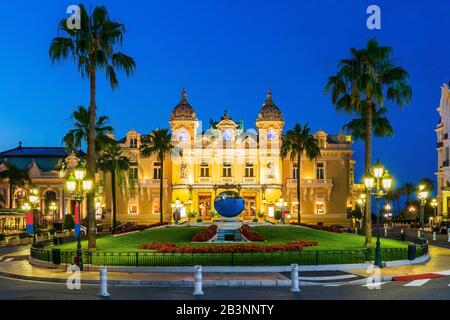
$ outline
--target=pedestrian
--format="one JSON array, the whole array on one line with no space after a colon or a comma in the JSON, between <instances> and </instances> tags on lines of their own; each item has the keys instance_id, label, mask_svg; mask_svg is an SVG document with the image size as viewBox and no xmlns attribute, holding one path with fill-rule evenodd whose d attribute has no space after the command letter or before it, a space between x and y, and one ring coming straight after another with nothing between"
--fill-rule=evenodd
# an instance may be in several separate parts
<instances>
[{"instance_id":1,"label":"pedestrian","mask_svg":"<svg viewBox=\"0 0 450 320\"><path fill-rule=\"evenodd\" d=\"M178 225L179 215L178 210L179 209L175 210L173 217L176 225Z\"/></svg>"},{"instance_id":2,"label":"pedestrian","mask_svg":"<svg viewBox=\"0 0 450 320\"><path fill-rule=\"evenodd\" d=\"M284 226L285 223L285 220L286 214L285 210L282 210L281 215L281 222Z\"/></svg>"}]
</instances>

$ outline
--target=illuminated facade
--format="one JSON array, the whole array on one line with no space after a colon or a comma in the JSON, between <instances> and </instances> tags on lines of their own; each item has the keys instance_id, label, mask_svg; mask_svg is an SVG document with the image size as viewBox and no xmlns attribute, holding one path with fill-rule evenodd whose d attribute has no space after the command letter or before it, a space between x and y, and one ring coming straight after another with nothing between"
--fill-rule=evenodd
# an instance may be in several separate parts
<instances>
[{"instance_id":1,"label":"illuminated facade","mask_svg":"<svg viewBox=\"0 0 450 320\"><path fill-rule=\"evenodd\" d=\"M437 110L440 116L440 120L436 128L437 140L438 167L437 176L437 188L438 210L438 215L447 215L450 210L450 142L449 136L450 128L450 90L449 85L443 84L441 91L441 97L440 104Z\"/></svg>"},{"instance_id":2,"label":"illuminated facade","mask_svg":"<svg viewBox=\"0 0 450 320\"><path fill-rule=\"evenodd\" d=\"M269 91L266 99L256 118L256 129L245 129L241 122L236 122L226 111L218 122L210 123L206 131L198 119L194 109L188 102L186 91L183 90L181 100L173 109L169 119L173 144L182 151L182 156L174 156L166 160L162 169L156 158L141 158L139 152L140 145L147 143L148 135L138 133L133 130L119 141L125 155L130 158L133 167L117 185L117 220L147 223L159 221L159 180L163 169L164 187L164 219L170 222L174 210L173 205L178 198L181 208L181 216L186 219L189 212L194 212L203 220L210 220L214 214L213 202L216 195L225 190L238 191L245 200L245 209L241 216L243 220L264 219L273 220L275 212L283 208L287 212L287 218L293 221L297 220L298 200L296 196L296 166L289 158L282 160L280 156L281 139L284 126L283 114L275 104ZM348 225L347 210L354 205L357 195L353 184L354 168L352 145L351 140L342 133L338 135L329 135L323 131L317 131L315 135L321 147L321 157L313 162L303 157L301 163L301 192L300 207L303 223L343 224ZM111 195L108 178L103 189L105 193L106 212L110 212Z\"/></svg>"}]
</instances>

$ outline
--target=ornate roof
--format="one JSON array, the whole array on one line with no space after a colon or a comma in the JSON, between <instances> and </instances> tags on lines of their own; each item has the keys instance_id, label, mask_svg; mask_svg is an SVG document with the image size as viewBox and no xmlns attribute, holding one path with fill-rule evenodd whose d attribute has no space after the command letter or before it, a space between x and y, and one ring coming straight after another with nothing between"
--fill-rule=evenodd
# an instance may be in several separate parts
<instances>
[{"instance_id":1,"label":"ornate roof","mask_svg":"<svg viewBox=\"0 0 450 320\"><path fill-rule=\"evenodd\" d=\"M273 101L272 98L272 91L269 89L266 100L265 101L256 121L283 121L283 114Z\"/></svg>"},{"instance_id":2,"label":"ornate roof","mask_svg":"<svg viewBox=\"0 0 450 320\"><path fill-rule=\"evenodd\" d=\"M196 121L197 120L195 112L193 108L189 103L187 99L187 94L185 89L183 89L181 96L181 100L178 105L175 106L172 112L170 117L170 121L179 120L192 120Z\"/></svg>"}]
</instances>

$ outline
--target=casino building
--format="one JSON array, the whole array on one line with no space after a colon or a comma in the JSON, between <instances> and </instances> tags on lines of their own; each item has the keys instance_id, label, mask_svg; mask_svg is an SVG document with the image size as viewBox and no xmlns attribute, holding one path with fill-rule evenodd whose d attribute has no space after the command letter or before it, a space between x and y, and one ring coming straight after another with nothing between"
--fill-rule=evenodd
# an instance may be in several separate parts
<instances>
[{"instance_id":1,"label":"casino building","mask_svg":"<svg viewBox=\"0 0 450 320\"><path fill-rule=\"evenodd\" d=\"M165 220L170 222L175 205L180 210L182 218L186 219L191 211L204 221L210 220L214 215L214 197L224 190L238 191L245 200L245 209L240 218L245 220L262 219L273 220L277 210L284 209L287 213L287 218L296 222L299 202L303 223L315 223L348 225L351 221L347 217L348 209L354 207L357 196L357 187L354 183L354 164L351 138L343 134L331 135L319 130L314 134L319 141L321 152L321 158L312 161L303 156L301 163L301 199L296 198L296 180L299 176L294 162L287 158L283 160L280 156L281 137L285 125L283 114L272 98L272 91L268 92L267 96L260 110L255 109L255 129L244 128L241 122L235 121L226 110L219 121L209 123L206 129L199 120L193 106L188 102L187 93L183 89L180 102L172 109L169 121L172 137L172 142L181 153L175 154L164 162L164 169L155 158L141 158L139 151L140 146L148 142L148 135L131 130L119 141L125 155L130 159L132 166L129 172L116 186L118 221L130 221L142 223L159 222L159 177L163 174L164 192L163 197ZM106 212L110 212L111 195L110 180L108 176L103 187Z\"/></svg>"}]
</instances>

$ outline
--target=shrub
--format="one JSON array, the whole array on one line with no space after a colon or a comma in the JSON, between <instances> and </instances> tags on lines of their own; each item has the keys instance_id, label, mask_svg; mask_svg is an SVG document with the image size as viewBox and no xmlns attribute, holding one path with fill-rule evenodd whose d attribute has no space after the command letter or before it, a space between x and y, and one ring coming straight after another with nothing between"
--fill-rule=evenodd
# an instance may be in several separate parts
<instances>
[{"instance_id":1,"label":"shrub","mask_svg":"<svg viewBox=\"0 0 450 320\"><path fill-rule=\"evenodd\" d=\"M162 223L157 223L149 225L140 225L129 223L124 224L118 227L116 230L115 234L121 234L131 232L144 230L156 227L163 226L169 224L166 222Z\"/></svg>"},{"instance_id":2,"label":"shrub","mask_svg":"<svg viewBox=\"0 0 450 320\"><path fill-rule=\"evenodd\" d=\"M216 234L218 229L217 225L210 225L205 232L204 230L203 230L196 233L193 237L191 241L194 242L206 242L213 238Z\"/></svg>"},{"instance_id":3,"label":"shrub","mask_svg":"<svg viewBox=\"0 0 450 320\"><path fill-rule=\"evenodd\" d=\"M274 219L277 221L281 220L281 215L282 217L281 211L277 210L274 214Z\"/></svg>"},{"instance_id":4,"label":"shrub","mask_svg":"<svg viewBox=\"0 0 450 320\"><path fill-rule=\"evenodd\" d=\"M255 218L254 217L253 222L257 223L255 222L258 222L258 220L259 219Z\"/></svg>"},{"instance_id":5,"label":"shrub","mask_svg":"<svg viewBox=\"0 0 450 320\"><path fill-rule=\"evenodd\" d=\"M294 240L296 241L291 241L286 244L260 245L250 244L215 245L199 246L192 246L186 245L182 246L178 246L174 243L149 243L140 245L141 249L153 250L159 253L235 253L258 252L267 252L290 251L302 251L304 247L318 245L319 242L311 241ZM208 233L203 230L204 235Z\"/></svg>"},{"instance_id":6,"label":"shrub","mask_svg":"<svg viewBox=\"0 0 450 320\"><path fill-rule=\"evenodd\" d=\"M317 225L313 225L302 223L300 223L300 225L301 226L302 226L317 230L324 231L332 232L337 233L343 233L343 230L339 228L331 226ZM297 223L291 223L294 225L299 225L299 224Z\"/></svg>"},{"instance_id":7,"label":"shrub","mask_svg":"<svg viewBox=\"0 0 450 320\"><path fill-rule=\"evenodd\" d=\"M198 224L199 223L203 222L203 219L199 218L197 220Z\"/></svg>"},{"instance_id":8,"label":"shrub","mask_svg":"<svg viewBox=\"0 0 450 320\"><path fill-rule=\"evenodd\" d=\"M249 225L245 224L241 226L241 234L245 236L249 241L265 241L266 239L264 235L256 231L253 231Z\"/></svg>"},{"instance_id":9,"label":"shrub","mask_svg":"<svg viewBox=\"0 0 450 320\"><path fill-rule=\"evenodd\" d=\"M64 216L63 227L64 230L71 230L75 228L75 225L74 220L72 215L67 214L67 215Z\"/></svg>"}]
</instances>

